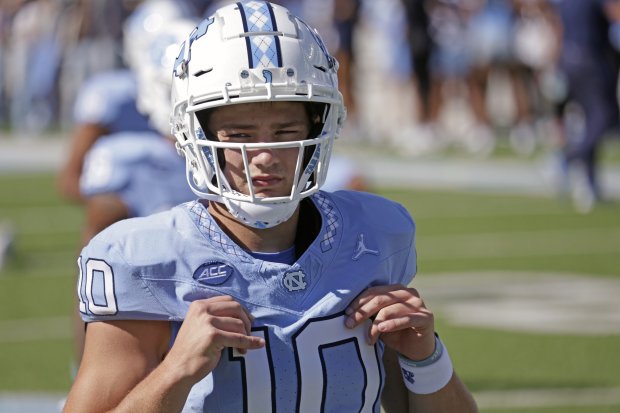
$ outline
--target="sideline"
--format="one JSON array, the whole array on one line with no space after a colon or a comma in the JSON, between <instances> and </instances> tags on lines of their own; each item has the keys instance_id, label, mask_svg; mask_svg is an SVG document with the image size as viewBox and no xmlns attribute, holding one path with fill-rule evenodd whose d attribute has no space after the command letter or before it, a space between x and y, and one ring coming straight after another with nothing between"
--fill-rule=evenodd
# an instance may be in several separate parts
<instances>
[{"instance_id":1,"label":"sideline","mask_svg":"<svg viewBox=\"0 0 620 413\"><path fill-rule=\"evenodd\" d=\"M68 138L53 134L42 137L22 137L10 136L0 139L0 173L41 172L48 172L58 170L67 152L68 142Z\"/></svg>"},{"instance_id":2,"label":"sideline","mask_svg":"<svg viewBox=\"0 0 620 413\"><path fill-rule=\"evenodd\" d=\"M609 388L565 389L533 389L475 392L473 395L480 409L531 409L536 408L580 406L584 407L593 406L620 406L620 388ZM66 395L61 393L0 393L0 413L59 413L63 402Z\"/></svg>"},{"instance_id":3,"label":"sideline","mask_svg":"<svg viewBox=\"0 0 620 413\"><path fill-rule=\"evenodd\" d=\"M620 388L576 388L572 389L536 389L522 390L488 391L474 393L474 397L480 409L538 408L550 407L589 406L616 406L620 407Z\"/></svg>"},{"instance_id":4,"label":"sideline","mask_svg":"<svg viewBox=\"0 0 620 413\"><path fill-rule=\"evenodd\" d=\"M66 395L59 393L9 393L0 393L0 413L60 413Z\"/></svg>"},{"instance_id":5,"label":"sideline","mask_svg":"<svg viewBox=\"0 0 620 413\"><path fill-rule=\"evenodd\" d=\"M339 141L335 148L335 153L350 158L368 179L373 186L468 190L496 193L516 194L549 197L553 196L549 167L544 160L526 160L517 158L503 159L490 159L441 157L409 159L382 151L370 144ZM67 137L60 134L51 134L44 137L22 137L10 136L5 139L0 139L0 173L33 172L48 172L58 170L64 160L69 142ZM603 166L600 173L602 184L606 196L620 200L620 166Z\"/></svg>"},{"instance_id":6,"label":"sideline","mask_svg":"<svg viewBox=\"0 0 620 413\"><path fill-rule=\"evenodd\" d=\"M549 198L554 197L556 189L553 182L557 179L557 172L547 159L521 159L517 157L505 159L492 158L486 159L467 157L443 157L439 155L431 157L408 158L391 154L378 152L372 146L354 145L349 142L335 148L335 152L351 158L354 162L369 179L373 185L384 187L406 187L432 189L481 191L495 193L540 196ZM620 166L603 165L600 170L601 185L607 198L620 199ZM339 141L336 145L343 144Z\"/></svg>"}]
</instances>

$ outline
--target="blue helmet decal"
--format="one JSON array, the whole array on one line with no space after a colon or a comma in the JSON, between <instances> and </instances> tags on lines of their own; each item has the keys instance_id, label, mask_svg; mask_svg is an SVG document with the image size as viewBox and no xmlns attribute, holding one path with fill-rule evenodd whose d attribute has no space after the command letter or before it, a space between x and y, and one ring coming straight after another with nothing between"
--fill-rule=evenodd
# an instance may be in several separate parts
<instances>
[{"instance_id":1,"label":"blue helmet decal","mask_svg":"<svg viewBox=\"0 0 620 413\"><path fill-rule=\"evenodd\" d=\"M175 77L180 77L185 71L187 65L191 59L191 46L194 41L200 38L206 34L208 29L210 25L214 23L214 18L210 17L201 21L200 23L190 36L188 45L186 40L182 45L179 54L175 60L173 72ZM186 48L188 49L186 53Z\"/></svg>"},{"instance_id":2,"label":"blue helmet decal","mask_svg":"<svg viewBox=\"0 0 620 413\"><path fill-rule=\"evenodd\" d=\"M282 63L281 48L278 36L260 35L258 33L264 33L275 32L278 30L276 21L270 4L265 2L257 1L253 1L245 3L237 3L241 16L245 33L257 33L256 35L246 36L246 42L248 57L249 68L264 67L281 67Z\"/></svg>"},{"instance_id":3,"label":"blue helmet decal","mask_svg":"<svg viewBox=\"0 0 620 413\"><path fill-rule=\"evenodd\" d=\"M263 70L262 73L265 80L265 83L272 83L272 81L273 75L271 71L267 70Z\"/></svg>"},{"instance_id":4,"label":"blue helmet decal","mask_svg":"<svg viewBox=\"0 0 620 413\"><path fill-rule=\"evenodd\" d=\"M306 22L301 19L298 19L308 30L321 50L325 56L328 63L328 68L333 69L336 63L336 59L330 54L325 44L321 38L316 31L316 30L309 26Z\"/></svg>"}]
</instances>

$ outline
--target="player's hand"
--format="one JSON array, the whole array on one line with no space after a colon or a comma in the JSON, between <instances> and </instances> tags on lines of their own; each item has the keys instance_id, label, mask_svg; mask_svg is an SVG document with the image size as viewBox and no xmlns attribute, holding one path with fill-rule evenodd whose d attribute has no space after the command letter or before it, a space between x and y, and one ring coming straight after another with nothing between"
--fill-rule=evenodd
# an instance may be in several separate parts
<instances>
[{"instance_id":1,"label":"player's hand","mask_svg":"<svg viewBox=\"0 0 620 413\"><path fill-rule=\"evenodd\" d=\"M417 290L400 285L387 285L368 288L352 301L346 310L347 317L346 322L347 327L353 328L368 319L372 320L372 324L368 333L368 343L374 345L379 338L390 348L413 360L422 360L431 355L435 348L434 325L434 317L432 312L426 307Z\"/></svg>"},{"instance_id":2,"label":"player's hand","mask_svg":"<svg viewBox=\"0 0 620 413\"><path fill-rule=\"evenodd\" d=\"M60 172L57 178L57 188L61 196L68 200L78 202L82 200L79 183L81 172L81 165L75 166L71 163L67 163Z\"/></svg>"},{"instance_id":3,"label":"player's hand","mask_svg":"<svg viewBox=\"0 0 620 413\"><path fill-rule=\"evenodd\" d=\"M165 361L181 369L184 373L197 379L201 379L215 368L220 359L222 351L225 347L237 348L241 353L245 353L248 349L256 349L264 346L264 339L250 335L252 317L242 305L229 296L220 296L192 302L182 326L179 331L174 344L166 357Z\"/></svg>"}]
</instances>

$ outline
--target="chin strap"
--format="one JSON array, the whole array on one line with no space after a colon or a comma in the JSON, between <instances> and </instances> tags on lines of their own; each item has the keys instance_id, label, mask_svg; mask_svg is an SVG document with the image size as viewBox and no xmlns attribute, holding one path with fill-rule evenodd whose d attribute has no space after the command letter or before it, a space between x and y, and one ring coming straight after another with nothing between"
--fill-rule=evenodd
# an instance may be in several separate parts
<instances>
[{"instance_id":1,"label":"chin strap","mask_svg":"<svg viewBox=\"0 0 620 413\"><path fill-rule=\"evenodd\" d=\"M230 213L239 221L251 227L261 229L270 228L278 225L288 220L293 215L299 204L299 200L291 201L283 203L273 204L265 204L263 205L223 198L218 202L223 202Z\"/></svg>"}]
</instances>

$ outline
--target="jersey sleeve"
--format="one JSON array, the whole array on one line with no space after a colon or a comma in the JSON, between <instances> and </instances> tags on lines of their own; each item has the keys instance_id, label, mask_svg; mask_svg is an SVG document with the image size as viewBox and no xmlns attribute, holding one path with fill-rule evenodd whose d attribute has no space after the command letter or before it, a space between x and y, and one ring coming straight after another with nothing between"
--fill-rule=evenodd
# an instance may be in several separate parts
<instances>
[{"instance_id":1,"label":"jersey sleeve","mask_svg":"<svg viewBox=\"0 0 620 413\"><path fill-rule=\"evenodd\" d=\"M127 163L123 152L119 152L119 141L123 141L119 137L112 135L100 139L86 155L82 174L80 178L80 190L83 196L88 197L104 193L118 192L128 183L131 172L127 166ZM130 144L130 139L126 141Z\"/></svg>"},{"instance_id":2,"label":"jersey sleeve","mask_svg":"<svg viewBox=\"0 0 620 413\"><path fill-rule=\"evenodd\" d=\"M211 292L199 287L192 277L194 264L183 258L192 248L192 243L186 240L186 234L191 231L192 222L186 219L182 209L178 207L172 210L142 218L131 218L117 222L96 235L82 251L78 261L80 274L77 286L81 316L86 321L127 320L183 320L190 303L194 300L211 296Z\"/></svg>"},{"instance_id":3,"label":"jersey sleeve","mask_svg":"<svg viewBox=\"0 0 620 413\"><path fill-rule=\"evenodd\" d=\"M100 139L86 156L82 175L80 181L80 189L83 196L88 197L104 193L114 193L123 201L127 208L130 216L143 216L169 209L181 203L194 199L195 196L187 184L185 160L176 151L175 147L166 139L152 132L124 132L106 136Z\"/></svg>"},{"instance_id":4,"label":"jersey sleeve","mask_svg":"<svg viewBox=\"0 0 620 413\"><path fill-rule=\"evenodd\" d=\"M111 245L96 240L83 249L78 261L79 270L78 291L80 311L83 321L101 321L119 319L168 320L172 315L160 303L130 265L123 258L117 246Z\"/></svg>"},{"instance_id":5,"label":"jersey sleeve","mask_svg":"<svg viewBox=\"0 0 620 413\"><path fill-rule=\"evenodd\" d=\"M404 206L396 203L396 208L402 216L405 223L407 223L410 229L410 240L406 246L406 248L403 252L403 270L397 276L401 277L396 282L407 286L414 278L417 272L417 262L416 239L416 228L414 220Z\"/></svg>"},{"instance_id":6,"label":"jersey sleeve","mask_svg":"<svg viewBox=\"0 0 620 413\"><path fill-rule=\"evenodd\" d=\"M97 74L88 80L79 92L75 103L73 116L75 124L96 124L105 128L111 133L126 131L153 131L146 116L139 112L136 103L136 82L133 74L129 70L121 69Z\"/></svg>"},{"instance_id":7,"label":"jersey sleeve","mask_svg":"<svg viewBox=\"0 0 620 413\"><path fill-rule=\"evenodd\" d=\"M197 230L193 219L188 213L188 205L180 205L169 210L146 217L124 219L113 224L95 236L82 251L78 261L80 274L77 288L80 302L80 311L84 321L129 320L165 320L176 321L183 320L191 302L222 294L216 289L198 282L194 277L194 273L205 260L217 259L215 251L203 242L202 234Z\"/></svg>"},{"instance_id":8,"label":"jersey sleeve","mask_svg":"<svg viewBox=\"0 0 620 413\"><path fill-rule=\"evenodd\" d=\"M88 80L79 92L75 103L73 116L75 124L98 124L107 127L112 123L117 115L117 102L111 97L109 92L106 92L106 84L103 77L95 77Z\"/></svg>"}]
</instances>

